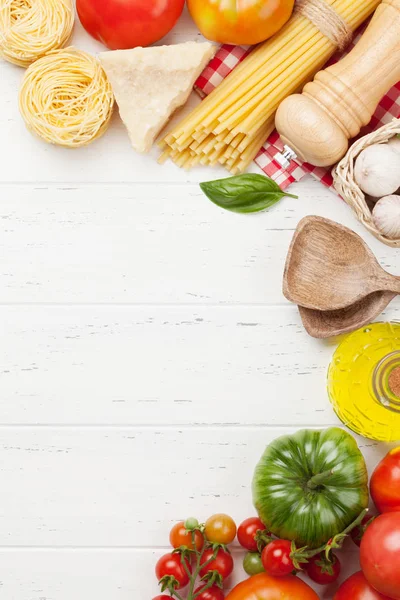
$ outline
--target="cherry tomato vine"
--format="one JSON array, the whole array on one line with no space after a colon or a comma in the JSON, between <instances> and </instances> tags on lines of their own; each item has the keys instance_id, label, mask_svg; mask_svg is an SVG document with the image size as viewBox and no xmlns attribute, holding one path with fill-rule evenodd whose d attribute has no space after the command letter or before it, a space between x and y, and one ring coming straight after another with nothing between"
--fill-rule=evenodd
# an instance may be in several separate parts
<instances>
[{"instance_id":1,"label":"cherry tomato vine","mask_svg":"<svg viewBox=\"0 0 400 600\"><path fill-rule=\"evenodd\" d=\"M232 557L226 545L232 542L236 536L236 526L232 519L226 515L216 515L209 519L205 525L200 525L197 519L191 518L174 526L170 535L170 542L174 549L172 553L161 557L156 566L156 573L162 592L168 591L171 597L177 600L184 600L179 591L189 585L186 600L224 600L223 585L225 579L232 573L234 565ZM173 561L171 557L176 557Z\"/></svg>"},{"instance_id":2,"label":"cherry tomato vine","mask_svg":"<svg viewBox=\"0 0 400 600\"><path fill-rule=\"evenodd\" d=\"M215 515L200 525L197 519L191 518L177 524L171 529L170 538L172 552L161 557L156 566L156 573L162 593L168 592L170 596L162 595L152 600L161 600L172 598L179 600L224 600L224 582L233 573L234 563L228 547L234 540L237 534L240 545L248 551L244 559L243 565L247 574L251 576L265 571L269 576L282 577L304 571L310 579L322 585L334 582L339 576L341 568L340 560L333 551L341 549L346 538L363 529L370 524L371 519L368 515L368 510L364 510L355 521L342 532L331 539L324 545L314 549L307 547L298 548L293 541L274 538L258 518L251 518L243 522L237 530L234 521L226 515ZM184 599L180 591L186 588L187 592Z\"/></svg>"}]
</instances>

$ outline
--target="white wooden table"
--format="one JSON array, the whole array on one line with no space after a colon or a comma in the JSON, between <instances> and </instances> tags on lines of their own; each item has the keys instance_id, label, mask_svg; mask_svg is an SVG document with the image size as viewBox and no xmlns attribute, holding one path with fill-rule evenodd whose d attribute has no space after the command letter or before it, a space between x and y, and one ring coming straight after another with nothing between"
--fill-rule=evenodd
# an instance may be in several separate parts
<instances>
[{"instance_id":1,"label":"white wooden table","mask_svg":"<svg viewBox=\"0 0 400 600\"><path fill-rule=\"evenodd\" d=\"M228 512L238 521L253 514L250 487L253 469L266 444L280 434L302 427L327 427L338 423L327 398L325 379L334 344L315 341L304 332L296 308L286 302L281 293L281 281L286 252L299 218L312 213L332 218L353 228L368 242L386 268L399 273L399 254L369 236L342 202L312 179L292 187L299 200L286 199L267 213L244 217L219 210L202 195L197 182L226 175L224 171L202 169L186 174L170 164L158 166L152 157L135 155L117 115L105 138L83 150L70 151L46 145L29 135L17 111L17 92L23 71L4 62L0 66L0 305L0 597L6 600L151 600L158 590L153 573L157 557L166 550L170 525L192 514L202 520L216 512ZM167 42L176 42L200 37L186 15ZM387 448L367 440L359 441L372 468ZM101 48L77 26L73 43L94 52ZM356 568L357 550L347 546L346 573ZM385 314L386 319L400 318L400 304L397 300ZM332 598L329 589L320 598Z\"/></svg>"}]
</instances>

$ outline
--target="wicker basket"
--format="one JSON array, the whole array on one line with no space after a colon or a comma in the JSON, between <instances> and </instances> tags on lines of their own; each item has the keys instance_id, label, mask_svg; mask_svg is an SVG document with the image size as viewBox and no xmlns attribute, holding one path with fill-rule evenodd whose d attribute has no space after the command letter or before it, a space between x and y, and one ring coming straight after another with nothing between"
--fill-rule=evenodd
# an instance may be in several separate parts
<instances>
[{"instance_id":1,"label":"wicker basket","mask_svg":"<svg viewBox=\"0 0 400 600\"><path fill-rule=\"evenodd\" d=\"M366 148L374 144L387 142L397 134L400 134L400 119L393 119L392 122L364 137L355 142L341 161L333 170L334 185L336 190L354 211L361 222L374 236L387 245L394 247L400 247L400 239L390 239L384 236L375 226L372 218L372 214L366 200L365 196L357 184L354 177L354 168L356 159L361 152Z\"/></svg>"}]
</instances>

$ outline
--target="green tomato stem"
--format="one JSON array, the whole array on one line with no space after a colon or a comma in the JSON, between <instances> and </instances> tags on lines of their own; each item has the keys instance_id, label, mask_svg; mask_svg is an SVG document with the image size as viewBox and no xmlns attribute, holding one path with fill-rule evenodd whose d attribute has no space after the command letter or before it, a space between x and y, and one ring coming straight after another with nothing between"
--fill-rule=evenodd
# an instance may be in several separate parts
<instances>
[{"instance_id":1,"label":"green tomato stem","mask_svg":"<svg viewBox=\"0 0 400 600\"><path fill-rule=\"evenodd\" d=\"M333 474L333 470L329 470L315 475L307 482L307 488L310 490L315 490L319 487L325 484Z\"/></svg>"},{"instance_id":2,"label":"green tomato stem","mask_svg":"<svg viewBox=\"0 0 400 600\"><path fill-rule=\"evenodd\" d=\"M198 597L194 593L194 589L201 570L207 567L216 557L218 552L218 547L214 552L212 557L201 566L201 560L207 547L207 540L203 531L199 530L203 538L204 543L201 551L197 551L195 543L195 531L192 531L192 542L195 549L196 559L196 564L194 572L190 573L184 562L183 564L186 571L187 568L187 572L190 580L190 585L188 593L187 600L194 600ZM212 583L206 588L211 587Z\"/></svg>"},{"instance_id":3,"label":"green tomato stem","mask_svg":"<svg viewBox=\"0 0 400 600\"><path fill-rule=\"evenodd\" d=\"M207 583L200 591L193 595L193 600L197 600L195 599L202 593L209 589L213 586L215 582L213 578L211 578Z\"/></svg>"}]
</instances>

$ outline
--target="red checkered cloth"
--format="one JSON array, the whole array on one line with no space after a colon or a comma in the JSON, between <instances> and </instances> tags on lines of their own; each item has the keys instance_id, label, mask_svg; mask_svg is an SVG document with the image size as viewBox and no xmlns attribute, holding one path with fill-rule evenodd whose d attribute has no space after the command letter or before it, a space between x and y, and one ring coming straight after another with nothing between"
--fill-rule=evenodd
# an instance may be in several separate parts
<instances>
[{"instance_id":1,"label":"red checkered cloth","mask_svg":"<svg viewBox=\"0 0 400 600\"><path fill-rule=\"evenodd\" d=\"M284 189L294 182L299 181L308 174L310 174L329 188L333 189L333 182L331 170L313 166L298 159L292 162L286 170L275 160L275 156L283 151L283 144L278 133L274 131L262 148L255 161L265 174L272 178ZM249 47L223 45L221 48L196 82L196 89L201 96L208 95L250 52ZM360 134L364 135L391 121L393 117L400 118L400 81L381 101L369 125ZM366 28L365 24L357 33L351 46L346 52L336 54L328 64L332 64L341 58L353 48Z\"/></svg>"}]
</instances>

